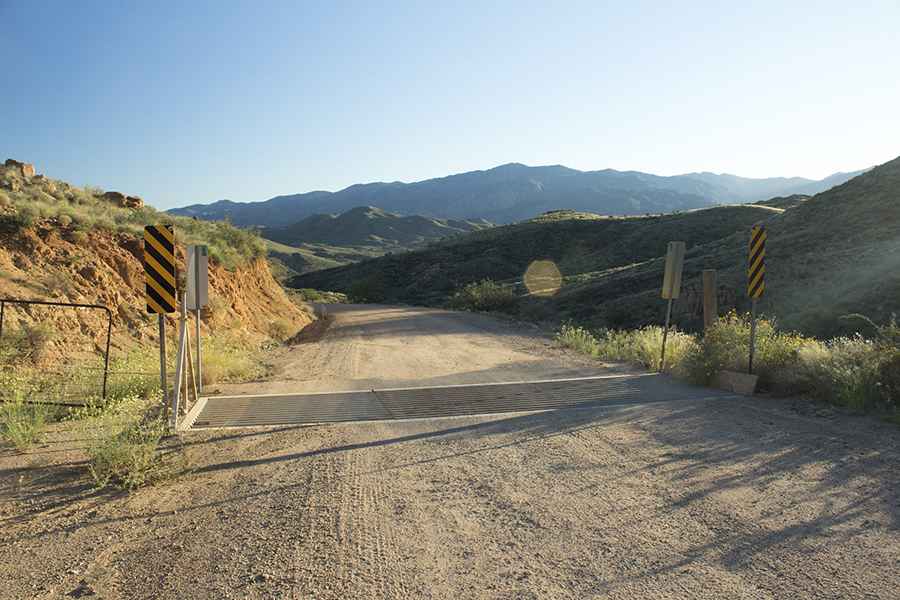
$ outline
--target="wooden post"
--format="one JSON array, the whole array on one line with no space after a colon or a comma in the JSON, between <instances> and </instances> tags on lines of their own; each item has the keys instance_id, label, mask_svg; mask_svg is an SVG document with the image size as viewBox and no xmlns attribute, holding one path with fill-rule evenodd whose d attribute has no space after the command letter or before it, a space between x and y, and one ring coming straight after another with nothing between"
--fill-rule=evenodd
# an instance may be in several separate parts
<instances>
[{"instance_id":1,"label":"wooden post","mask_svg":"<svg viewBox=\"0 0 900 600\"><path fill-rule=\"evenodd\" d=\"M670 298L668 301L666 319L663 334L661 354L660 372L664 372L665 367L667 336L670 325L672 307L673 299Z\"/></svg>"},{"instance_id":2,"label":"wooden post","mask_svg":"<svg viewBox=\"0 0 900 600\"><path fill-rule=\"evenodd\" d=\"M717 292L717 271L713 269L707 269L702 271L703 297L703 308L704 330L711 328L715 323L718 317Z\"/></svg>"}]
</instances>

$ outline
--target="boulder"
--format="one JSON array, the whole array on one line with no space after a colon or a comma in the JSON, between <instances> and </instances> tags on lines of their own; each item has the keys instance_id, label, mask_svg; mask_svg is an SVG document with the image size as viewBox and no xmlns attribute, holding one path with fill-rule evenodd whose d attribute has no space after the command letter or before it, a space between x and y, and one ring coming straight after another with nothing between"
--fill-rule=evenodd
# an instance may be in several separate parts
<instances>
[{"instance_id":1,"label":"boulder","mask_svg":"<svg viewBox=\"0 0 900 600\"><path fill-rule=\"evenodd\" d=\"M127 196L121 192L111 191L106 191L102 196L103 199L117 206L122 207L127 207L126 200Z\"/></svg>"},{"instance_id":2,"label":"boulder","mask_svg":"<svg viewBox=\"0 0 900 600\"><path fill-rule=\"evenodd\" d=\"M21 174L26 177L33 177L36 173L34 165L29 163L24 163L10 158L5 161L4 165L7 167L12 167L20 171Z\"/></svg>"},{"instance_id":3,"label":"boulder","mask_svg":"<svg viewBox=\"0 0 900 600\"><path fill-rule=\"evenodd\" d=\"M142 208L144 206L144 202L142 198L135 196L126 196L125 203L126 207L134 209Z\"/></svg>"}]
</instances>

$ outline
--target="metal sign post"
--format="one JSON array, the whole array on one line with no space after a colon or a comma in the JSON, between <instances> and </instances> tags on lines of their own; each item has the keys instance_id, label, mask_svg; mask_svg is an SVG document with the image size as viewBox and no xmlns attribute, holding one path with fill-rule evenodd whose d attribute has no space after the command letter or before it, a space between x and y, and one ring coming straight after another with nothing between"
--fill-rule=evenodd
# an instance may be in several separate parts
<instances>
[{"instance_id":1,"label":"metal sign post","mask_svg":"<svg viewBox=\"0 0 900 600\"><path fill-rule=\"evenodd\" d=\"M765 288L765 247L767 236L764 225L754 225L751 231L748 260L748 295L751 300L751 327L749 345L748 374L753 374L753 363L755 351L755 343L757 319L757 302L763 295Z\"/></svg>"},{"instance_id":2,"label":"metal sign post","mask_svg":"<svg viewBox=\"0 0 900 600\"><path fill-rule=\"evenodd\" d=\"M197 349L196 360L194 371L198 393L202 393L201 339L200 327L201 323L201 311L203 307L208 305L208 248L204 245L192 245L187 248L188 267L187 286L187 292L186 296L188 308L195 311L195 332Z\"/></svg>"},{"instance_id":3,"label":"metal sign post","mask_svg":"<svg viewBox=\"0 0 900 600\"><path fill-rule=\"evenodd\" d=\"M665 266L664 278L661 297L668 300L667 312L663 334L660 364L660 372L665 370L667 336L670 324L673 300L680 296L684 257L686 250L685 242L676 241L668 244Z\"/></svg>"},{"instance_id":4,"label":"metal sign post","mask_svg":"<svg viewBox=\"0 0 900 600\"><path fill-rule=\"evenodd\" d=\"M178 426L178 420L181 407L182 389L182 385L184 378L185 364L190 362L190 357L186 355L187 315L187 306L184 296L183 294L180 309L178 332L178 346L176 356L176 366L173 405L173 412L171 421L173 429L177 430Z\"/></svg>"},{"instance_id":5,"label":"metal sign post","mask_svg":"<svg viewBox=\"0 0 900 600\"><path fill-rule=\"evenodd\" d=\"M176 269L174 228L170 225L152 225L145 227L144 236L145 295L147 312L158 316L160 352L160 378L164 404L168 407L168 398L166 376L166 359L164 315L176 311Z\"/></svg>"}]
</instances>

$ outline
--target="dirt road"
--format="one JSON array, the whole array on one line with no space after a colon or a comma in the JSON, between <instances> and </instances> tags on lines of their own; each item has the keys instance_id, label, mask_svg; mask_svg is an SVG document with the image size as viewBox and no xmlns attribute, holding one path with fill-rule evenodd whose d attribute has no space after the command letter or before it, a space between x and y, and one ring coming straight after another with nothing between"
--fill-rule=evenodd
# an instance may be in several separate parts
<instances>
[{"instance_id":1,"label":"dirt road","mask_svg":"<svg viewBox=\"0 0 900 600\"><path fill-rule=\"evenodd\" d=\"M426 308L353 305L330 305L325 308L331 324L323 338L296 345L278 355L274 360L274 374L265 381L237 385L217 386L226 394L250 394L349 390L379 387L421 386L494 382L586 376L609 372L615 367L564 352L548 339L527 326L506 323L483 315Z\"/></svg>"},{"instance_id":2,"label":"dirt road","mask_svg":"<svg viewBox=\"0 0 900 600\"><path fill-rule=\"evenodd\" d=\"M182 441L187 464L176 479L129 495L100 494L88 488L74 440L54 442L24 455L0 456L0 598L673 598L898 598L900 575L900 436L896 427L794 401L706 399L495 416L190 433ZM366 326L364 312L350 308L315 351L310 345L286 354L278 369L303 366L294 383L322 390L324 372L357 383L359 379L384 381L373 363L385 348L398 348L390 380L446 380L456 368L472 381L502 381L520 374L592 372L591 364L511 325L467 315L445 317L425 310L406 321L422 326L445 318L463 325L438 324L443 332L409 331L405 338ZM372 314L403 323L405 310L375 308ZM338 369L318 370L329 353Z\"/></svg>"}]
</instances>

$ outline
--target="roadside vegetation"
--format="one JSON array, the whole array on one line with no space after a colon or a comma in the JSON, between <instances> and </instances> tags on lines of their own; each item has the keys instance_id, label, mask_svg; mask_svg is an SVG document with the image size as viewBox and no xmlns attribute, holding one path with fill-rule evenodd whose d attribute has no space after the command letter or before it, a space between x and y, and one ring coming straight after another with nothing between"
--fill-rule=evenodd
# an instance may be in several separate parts
<instances>
[{"instance_id":1,"label":"roadside vegetation","mask_svg":"<svg viewBox=\"0 0 900 600\"><path fill-rule=\"evenodd\" d=\"M19 330L4 331L4 368L0 372L0 442L22 452L62 431L77 431L80 439L86 440L87 471L97 488L112 487L129 490L169 477L180 454L163 451L167 434L166 415L161 399L158 370L158 356L155 351L132 351L111 360L106 402L100 397L102 371L97 368L98 361L79 362L64 373L52 372L33 362L35 354L25 341L28 337ZM219 335L208 340L204 347L203 379L205 384L246 381L265 374L263 355L276 341L250 345L235 337ZM174 353L170 353L168 369L170 376L174 373ZM59 403L82 403L78 406L64 406Z\"/></svg>"},{"instance_id":2,"label":"roadside vegetation","mask_svg":"<svg viewBox=\"0 0 900 600\"><path fill-rule=\"evenodd\" d=\"M246 262L266 255L266 244L254 231L237 228L227 222L211 222L166 214L149 207L127 208L118 206L102 198L103 190L92 187L77 187L64 182L42 177L24 178L16 169L0 166L0 231L14 231L35 226L44 221L49 221L60 230L62 234L76 241L83 238L91 231L98 230L142 236L144 225L160 223L174 223L184 243L207 244L211 259L228 268L234 268Z\"/></svg>"},{"instance_id":3,"label":"roadside vegetation","mask_svg":"<svg viewBox=\"0 0 900 600\"><path fill-rule=\"evenodd\" d=\"M501 312L509 311L516 303L516 295L510 287L499 284L489 279L484 280L468 284L454 294L450 301L450 307L459 310L464 310L484 312L494 311Z\"/></svg>"},{"instance_id":4,"label":"roadside vegetation","mask_svg":"<svg viewBox=\"0 0 900 600\"><path fill-rule=\"evenodd\" d=\"M349 302L347 295L342 293L336 292L324 291L308 288L293 290L300 301L306 302L326 304L340 304Z\"/></svg>"},{"instance_id":5,"label":"roadside vegetation","mask_svg":"<svg viewBox=\"0 0 900 600\"><path fill-rule=\"evenodd\" d=\"M879 326L870 322L872 337L853 335L824 341L779 329L773 319L759 318L757 324L757 335L754 371L759 377L759 389L778 395L805 395L859 412L877 412L900 424L900 327L894 320ZM749 348L750 330L749 315L732 312L720 318L714 326L701 335L673 330L669 332L666 357L666 371L679 378L701 385L710 385L721 370L746 371ZM633 330L592 330L566 323L559 330L555 339L562 345L601 359L630 362L651 369L659 369L663 328L656 326Z\"/></svg>"},{"instance_id":6,"label":"roadside vegetation","mask_svg":"<svg viewBox=\"0 0 900 600\"><path fill-rule=\"evenodd\" d=\"M487 280L512 288L518 297L506 310L523 312L530 299L519 283L533 260L553 261L563 275L563 290L603 277L606 272L652 261L665 254L668 240L684 239L690 248L722 239L774 214L771 209L759 206L725 206L687 213L644 217L611 217L571 211L555 211L524 222L484 229L460 236L432 242L424 249L389 255L336 268L306 273L287 280L291 287L334 290L359 298L375 297L380 302L441 306L451 303L456 294L466 295L466 287ZM540 305L547 318L559 321L580 316L557 298L542 299Z\"/></svg>"}]
</instances>

